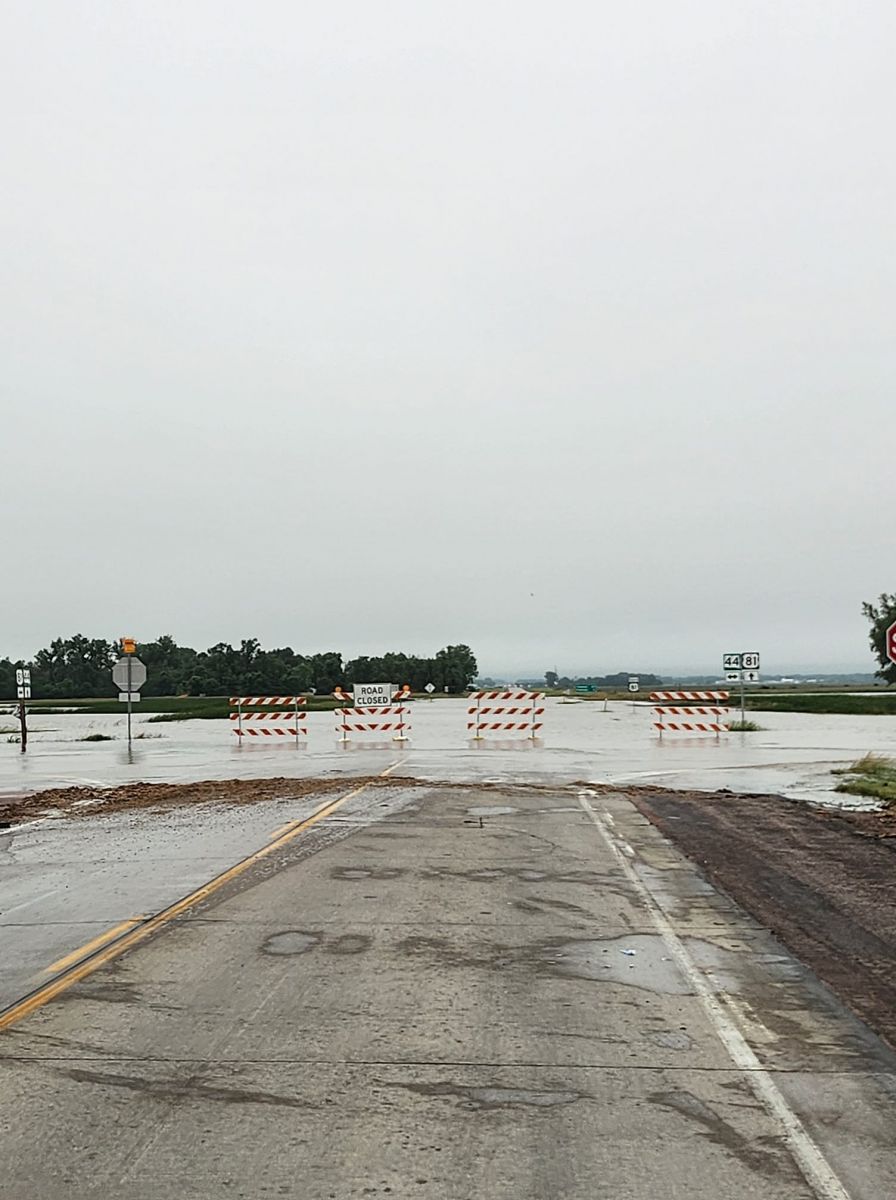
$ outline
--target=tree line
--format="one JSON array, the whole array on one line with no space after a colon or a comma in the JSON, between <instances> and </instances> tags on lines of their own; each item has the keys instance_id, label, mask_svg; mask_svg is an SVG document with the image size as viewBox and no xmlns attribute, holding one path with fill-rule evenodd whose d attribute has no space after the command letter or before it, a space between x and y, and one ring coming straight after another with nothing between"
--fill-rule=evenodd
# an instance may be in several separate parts
<instances>
[{"instance_id":1,"label":"tree line","mask_svg":"<svg viewBox=\"0 0 896 1200\"><path fill-rule=\"evenodd\" d=\"M572 689L578 685L586 685L608 690L627 690L630 674L639 674L635 672L622 672L601 676L576 677L560 676L554 671L547 671L544 676L546 688ZM647 687L661 686L664 680L653 674L640 673L639 678L640 685Z\"/></svg>"},{"instance_id":2,"label":"tree line","mask_svg":"<svg viewBox=\"0 0 896 1200\"><path fill-rule=\"evenodd\" d=\"M268 694L330 693L337 686L349 687L356 682L391 682L398 685L407 683L417 692L431 682L438 692L462 693L472 682L478 671L475 655L467 645L446 646L430 658L392 652L376 657L364 656L345 662L341 653L334 650L305 656L288 647L265 650L256 638L242 640L237 648L223 641L203 651L178 645L170 635L162 635L153 641L138 643L138 656L147 668L147 681L141 692L145 696ZM114 697L118 692L111 678L111 668L119 656L118 641L77 636L55 639L29 662L0 659L0 701L16 697L15 669L24 665L31 669L33 699L68 699Z\"/></svg>"}]
</instances>

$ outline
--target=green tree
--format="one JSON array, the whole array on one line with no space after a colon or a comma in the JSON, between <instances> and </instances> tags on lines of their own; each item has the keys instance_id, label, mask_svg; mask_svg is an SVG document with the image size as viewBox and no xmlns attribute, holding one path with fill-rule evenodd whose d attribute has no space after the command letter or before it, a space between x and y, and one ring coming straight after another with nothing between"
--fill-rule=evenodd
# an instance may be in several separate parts
<instances>
[{"instance_id":1,"label":"green tree","mask_svg":"<svg viewBox=\"0 0 896 1200\"><path fill-rule=\"evenodd\" d=\"M440 681L443 686L447 686L450 692L457 693L467 690L478 673L478 665L470 647L462 644L447 647L437 652L435 661L440 668L441 681L433 680L438 685Z\"/></svg>"},{"instance_id":2,"label":"green tree","mask_svg":"<svg viewBox=\"0 0 896 1200\"><path fill-rule=\"evenodd\" d=\"M33 686L35 696L50 698L86 698L111 696L116 693L111 678L111 667L117 656L115 645L103 639L89 639L79 634L67 639L57 638L46 648L35 654Z\"/></svg>"},{"instance_id":3,"label":"green tree","mask_svg":"<svg viewBox=\"0 0 896 1200\"><path fill-rule=\"evenodd\" d=\"M16 686L15 677L16 665L9 658L0 659L0 700L10 700L16 698Z\"/></svg>"},{"instance_id":4,"label":"green tree","mask_svg":"<svg viewBox=\"0 0 896 1200\"><path fill-rule=\"evenodd\" d=\"M886 630L896 619L896 593L888 595L882 592L876 605L865 601L862 606L863 613L870 623L869 644L880 665L875 673L889 684L896 684L896 665L890 662L886 649Z\"/></svg>"}]
</instances>

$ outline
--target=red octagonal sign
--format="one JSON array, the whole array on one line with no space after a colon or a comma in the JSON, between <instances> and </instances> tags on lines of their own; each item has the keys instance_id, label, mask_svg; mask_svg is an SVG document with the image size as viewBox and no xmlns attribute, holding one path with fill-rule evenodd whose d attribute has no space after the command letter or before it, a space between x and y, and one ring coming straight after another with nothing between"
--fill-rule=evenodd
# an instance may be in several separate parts
<instances>
[{"instance_id":1,"label":"red octagonal sign","mask_svg":"<svg viewBox=\"0 0 896 1200\"><path fill-rule=\"evenodd\" d=\"M888 628L886 632L886 643L885 641L887 656L892 663L896 664L896 620Z\"/></svg>"}]
</instances>

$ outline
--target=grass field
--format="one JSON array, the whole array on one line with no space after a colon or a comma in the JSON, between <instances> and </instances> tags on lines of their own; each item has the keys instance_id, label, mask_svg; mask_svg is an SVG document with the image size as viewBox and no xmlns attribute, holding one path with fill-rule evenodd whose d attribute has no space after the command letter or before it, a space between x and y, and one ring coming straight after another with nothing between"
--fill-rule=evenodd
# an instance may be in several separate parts
<instances>
[{"instance_id":1,"label":"grass field","mask_svg":"<svg viewBox=\"0 0 896 1200\"><path fill-rule=\"evenodd\" d=\"M823 714L896 715L896 691L881 691L880 693L866 694L850 692L776 694L772 693L747 693L746 708L751 711L797 712Z\"/></svg>"},{"instance_id":2,"label":"grass field","mask_svg":"<svg viewBox=\"0 0 896 1200\"><path fill-rule=\"evenodd\" d=\"M175 721L201 719L227 719L230 712L228 697L143 697L134 707L136 711L153 714L149 721ZM93 699L58 701L33 701L28 703L28 710L36 714L49 715L66 715L71 712L88 715L95 714L121 714L127 707L116 699ZM328 697L308 697L306 711L330 711L338 706L334 698Z\"/></svg>"}]
</instances>

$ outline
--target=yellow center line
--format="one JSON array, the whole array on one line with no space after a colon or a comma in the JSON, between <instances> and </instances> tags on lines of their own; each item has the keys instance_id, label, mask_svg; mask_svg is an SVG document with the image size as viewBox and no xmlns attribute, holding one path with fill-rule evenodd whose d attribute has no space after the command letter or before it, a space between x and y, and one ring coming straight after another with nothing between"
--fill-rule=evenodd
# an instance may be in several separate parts
<instances>
[{"instance_id":1,"label":"yellow center line","mask_svg":"<svg viewBox=\"0 0 896 1200\"><path fill-rule=\"evenodd\" d=\"M125 920L107 930L46 968L44 973L50 973L55 974L64 970L96 950L122 933L140 924L146 918L138 917Z\"/></svg>"},{"instance_id":2,"label":"yellow center line","mask_svg":"<svg viewBox=\"0 0 896 1200\"><path fill-rule=\"evenodd\" d=\"M325 803L307 818L300 821L233 866L142 923L117 938L112 945L107 945L0 1013L0 1031L9 1028L71 987L146 939L180 915L215 893L254 865L290 842L302 833L330 815L347 802L365 791L371 784L365 783L332 801ZM379 775L385 777L405 760L399 759ZM116 935L111 929L105 941ZM84 948L75 953L82 956Z\"/></svg>"}]
</instances>

